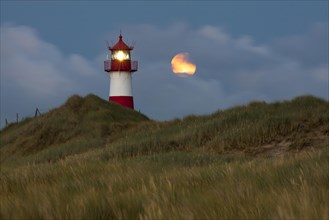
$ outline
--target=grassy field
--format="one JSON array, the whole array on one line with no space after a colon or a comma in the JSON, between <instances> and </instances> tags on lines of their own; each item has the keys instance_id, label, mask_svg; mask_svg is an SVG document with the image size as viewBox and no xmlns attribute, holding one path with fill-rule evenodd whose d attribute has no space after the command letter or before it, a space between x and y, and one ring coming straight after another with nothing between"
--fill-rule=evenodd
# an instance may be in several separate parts
<instances>
[{"instance_id":1,"label":"grassy field","mask_svg":"<svg viewBox=\"0 0 329 220\"><path fill-rule=\"evenodd\" d=\"M189 116L185 118L164 122L153 121L140 114L103 101L92 95L83 98L74 95L62 106L36 119L28 119L18 124L13 124L1 131L0 219L329 219L329 102L310 96L298 97L291 101L272 103L255 102L223 111L219 111L207 116Z\"/></svg>"}]
</instances>

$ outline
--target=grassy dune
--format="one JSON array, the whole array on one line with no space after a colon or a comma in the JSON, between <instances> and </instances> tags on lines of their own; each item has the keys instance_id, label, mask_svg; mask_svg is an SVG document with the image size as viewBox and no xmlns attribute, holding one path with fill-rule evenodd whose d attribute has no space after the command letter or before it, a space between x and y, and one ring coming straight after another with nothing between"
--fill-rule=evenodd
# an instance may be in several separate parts
<instances>
[{"instance_id":1,"label":"grassy dune","mask_svg":"<svg viewBox=\"0 0 329 220\"><path fill-rule=\"evenodd\" d=\"M103 101L94 96L81 97L73 96L64 105L36 119L29 119L21 123L12 125L1 131L0 219L329 219L329 102L311 96L299 97L291 101L272 103L255 102L205 116L191 116L166 122L153 121L140 114Z\"/></svg>"},{"instance_id":2,"label":"grassy dune","mask_svg":"<svg viewBox=\"0 0 329 220\"><path fill-rule=\"evenodd\" d=\"M0 150L2 163L9 163L11 162L15 164L29 162L47 162L57 160L72 154L76 154L97 148L104 147L108 139L113 137L124 130L137 125L140 122L149 120L147 117L129 109L123 108L118 105L109 103L101 99L94 95L89 95L84 98L75 95L66 100L68 101L58 108L54 109L38 118L33 119L29 118L22 122L17 124L12 124L1 131L1 146Z\"/></svg>"}]
</instances>

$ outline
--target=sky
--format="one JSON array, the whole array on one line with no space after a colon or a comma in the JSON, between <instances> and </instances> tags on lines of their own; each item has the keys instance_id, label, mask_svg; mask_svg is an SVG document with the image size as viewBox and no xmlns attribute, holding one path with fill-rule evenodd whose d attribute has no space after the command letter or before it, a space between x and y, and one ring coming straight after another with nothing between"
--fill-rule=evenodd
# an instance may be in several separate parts
<instances>
[{"instance_id":1,"label":"sky","mask_svg":"<svg viewBox=\"0 0 329 220\"><path fill-rule=\"evenodd\" d=\"M16 112L21 117L33 117L36 107L43 113L61 105L73 94L86 95L92 93L108 101L109 85L109 75L103 71L103 62L107 54L106 40L111 44L116 43L121 29L124 42L135 45L131 58L139 61L139 70L133 76L133 91L135 108L154 120L169 120L193 114L197 115L206 114L255 101L264 101L269 102L287 100L303 95L311 95L329 100L328 65L328 1L315 1L310 1L1 1L0 48L1 84L1 127L5 126L5 118L10 122L16 121ZM195 75L187 77L177 77L171 70L171 60L177 53L188 52L191 60L197 67Z\"/></svg>"}]
</instances>

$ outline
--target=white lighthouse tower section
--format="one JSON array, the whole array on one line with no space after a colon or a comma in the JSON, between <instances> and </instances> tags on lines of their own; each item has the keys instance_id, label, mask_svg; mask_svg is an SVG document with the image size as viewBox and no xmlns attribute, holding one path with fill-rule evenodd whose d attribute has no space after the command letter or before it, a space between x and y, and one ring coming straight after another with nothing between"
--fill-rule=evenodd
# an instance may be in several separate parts
<instances>
[{"instance_id":1,"label":"white lighthouse tower section","mask_svg":"<svg viewBox=\"0 0 329 220\"><path fill-rule=\"evenodd\" d=\"M134 102L132 92L132 73L137 71L138 65L138 61L132 61L130 53L134 48L125 44L122 39L122 35L120 34L118 42L113 46L108 48L110 52L108 56L107 60L104 61L104 70L110 74L110 82L109 97L109 101L134 110Z\"/></svg>"},{"instance_id":2,"label":"white lighthouse tower section","mask_svg":"<svg viewBox=\"0 0 329 220\"><path fill-rule=\"evenodd\" d=\"M123 71L114 71L110 73L110 88L109 95L110 97L117 96L132 96L132 77L131 72Z\"/></svg>"}]
</instances>

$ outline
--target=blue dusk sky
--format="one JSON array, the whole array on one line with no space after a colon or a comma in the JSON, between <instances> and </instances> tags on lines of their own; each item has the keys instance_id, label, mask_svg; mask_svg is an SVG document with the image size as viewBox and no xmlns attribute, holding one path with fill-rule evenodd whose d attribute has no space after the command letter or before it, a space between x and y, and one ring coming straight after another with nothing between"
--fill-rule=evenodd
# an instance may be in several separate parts
<instances>
[{"instance_id":1,"label":"blue dusk sky","mask_svg":"<svg viewBox=\"0 0 329 220\"><path fill-rule=\"evenodd\" d=\"M45 112L62 104L73 94L85 95L92 93L108 101L109 77L103 70L103 62L107 55L106 40L111 44L116 43L121 29L124 42L136 45L131 57L139 62L139 71L133 74L133 89L135 108L153 119L160 120L168 120L194 114L205 114L258 100L270 102L289 99L302 95L313 95L328 100L328 1L129 1L5 1L1 0L1 128L7 119L14 122L17 113L22 117L33 116L36 107ZM196 75L188 77L178 77L172 73L170 60L179 52L188 52L192 61L197 65Z\"/></svg>"}]
</instances>

